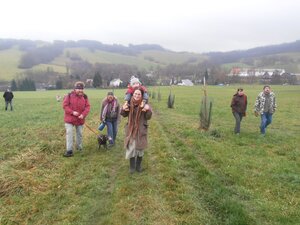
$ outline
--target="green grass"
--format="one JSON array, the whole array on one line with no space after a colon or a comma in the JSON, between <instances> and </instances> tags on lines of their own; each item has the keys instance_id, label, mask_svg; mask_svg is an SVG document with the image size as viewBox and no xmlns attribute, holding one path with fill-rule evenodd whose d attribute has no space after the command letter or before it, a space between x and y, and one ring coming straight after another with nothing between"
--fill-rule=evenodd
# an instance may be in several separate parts
<instances>
[{"instance_id":1,"label":"green grass","mask_svg":"<svg viewBox=\"0 0 300 225\"><path fill-rule=\"evenodd\" d=\"M237 86L219 87L208 86L208 94L213 100L213 111L210 132L198 131L200 103L203 93L201 87L194 87L173 87L172 91L175 96L174 109L167 109L168 87L160 87L162 100L150 99L155 114L149 122L149 146L143 161L144 173L128 175L129 163L124 157L123 143L125 119L120 123L117 145L110 151L98 150L96 136L86 128L84 132L84 151L80 153L76 152L73 158L62 158L65 147L62 103L55 100L56 94L64 95L68 90L40 92L15 92L15 110L11 112L0 111L0 171L0 224L131 224L144 225L186 224L190 225L207 224L244 224L273 225L300 224L299 210L300 194L299 133L300 129L299 116L299 108L300 86L272 86L277 96L278 110L274 115L274 121L267 130L267 136L260 139L258 126L261 121L251 113L255 99L262 86L243 86L249 101L247 117L243 119L240 137L233 135L234 120L229 104ZM86 90L92 106L87 123L96 130L98 125L100 101L106 94L107 90ZM122 100L125 90L115 90L115 94ZM158 89L149 87L151 92Z\"/></svg>"},{"instance_id":2,"label":"green grass","mask_svg":"<svg viewBox=\"0 0 300 225\"><path fill-rule=\"evenodd\" d=\"M151 50L153 51L144 51L138 56L143 58L149 56L147 57L152 57L156 61L163 65L174 64L181 64L185 63L191 58L195 58L196 61L193 63L199 63L203 62L206 58L207 59L209 58L203 55L185 52L183 53L179 53L164 51L166 52L161 51L157 51Z\"/></svg>"},{"instance_id":3,"label":"green grass","mask_svg":"<svg viewBox=\"0 0 300 225\"><path fill-rule=\"evenodd\" d=\"M18 69L18 65L22 54L23 53L16 48L10 48L12 49L5 50L1 50L0 53L0 69L1 67L0 74L0 81L9 81L13 79L20 73L24 70L20 69Z\"/></svg>"}]
</instances>

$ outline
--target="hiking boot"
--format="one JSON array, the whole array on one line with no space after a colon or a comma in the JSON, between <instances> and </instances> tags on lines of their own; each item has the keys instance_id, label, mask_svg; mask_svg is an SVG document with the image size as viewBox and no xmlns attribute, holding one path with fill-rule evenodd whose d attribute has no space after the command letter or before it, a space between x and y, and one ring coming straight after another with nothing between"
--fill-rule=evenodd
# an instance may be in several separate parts
<instances>
[{"instance_id":1,"label":"hiking boot","mask_svg":"<svg viewBox=\"0 0 300 225\"><path fill-rule=\"evenodd\" d=\"M136 164L136 171L138 172L142 172L142 167L141 166L142 158L144 157L137 157Z\"/></svg>"},{"instance_id":2,"label":"hiking boot","mask_svg":"<svg viewBox=\"0 0 300 225\"><path fill-rule=\"evenodd\" d=\"M72 157L73 155L73 151L72 150L70 151L66 151L63 156L66 157Z\"/></svg>"},{"instance_id":3,"label":"hiking boot","mask_svg":"<svg viewBox=\"0 0 300 225\"><path fill-rule=\"evenodd\" d=\"M135 166L136 162L135 161L135 157L131 157L133 158L130 158L130 171L129 169L130 174L133 174L135 171Z\"/></svg>"}]
</instances>

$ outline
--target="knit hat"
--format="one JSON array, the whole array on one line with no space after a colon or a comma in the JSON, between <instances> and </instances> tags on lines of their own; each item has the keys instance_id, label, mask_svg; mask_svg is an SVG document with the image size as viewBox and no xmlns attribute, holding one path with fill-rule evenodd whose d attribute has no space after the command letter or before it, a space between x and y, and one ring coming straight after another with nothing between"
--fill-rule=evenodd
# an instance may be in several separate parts
<instances>
[{"instance_id":1,"label":"knit hat","mask_svg":"<svg viewBox=\"0 0 300 225\"><path fill-rule=\"evenodd\" d=\"M114 96L114 93L113 92L109 92L108 91L107 96L112 95L110 96Z\"/></svg>"},{"instance_id":2,"label":"knit hat","mask_svg":"<svg viewBox=\"0 0 300 225\"><path fill-rule=\"evenodd\" d=\"M80 81L79 81L75 83L74 88L75 89L84 89L84 83Z\"/></svg>"},{"instance_id":3,"label":"knit hat","mask_svg":"<svg viewBox=\"0 0 300 225\"><path fill-rule=\"evenodd\" d=\"M133 84L137 83L141 84L140 80L136 77L132 76L130 80L130 85L133 86Z\"/></svg>"}]
</instances>

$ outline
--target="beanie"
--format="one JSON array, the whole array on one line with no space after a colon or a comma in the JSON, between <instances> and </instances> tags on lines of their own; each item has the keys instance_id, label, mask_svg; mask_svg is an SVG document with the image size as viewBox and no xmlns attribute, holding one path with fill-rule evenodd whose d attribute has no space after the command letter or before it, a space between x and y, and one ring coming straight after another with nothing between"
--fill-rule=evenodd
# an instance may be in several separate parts
<instances>
[{"instance_id":1,"label":"beanie","mask_svg":"<svg viewBox=\"0 0 300 225\"><path fill-rule=\"evenodd\" d=\"M141 84L140 80L136 77L132 76L130 80L130 85L133 86L133 84L137 83Z\"/></svg>"},{"instance_id":2,"label":"beanie","mask_svg":"<svg viewBox=\"0 0 300 225\"><path fill-rule=\"evenodd\" d=\"M75 83L74 88L75 89L84 89L84 83L80 81L79 81Z\"/></svg>"}]
</instances>

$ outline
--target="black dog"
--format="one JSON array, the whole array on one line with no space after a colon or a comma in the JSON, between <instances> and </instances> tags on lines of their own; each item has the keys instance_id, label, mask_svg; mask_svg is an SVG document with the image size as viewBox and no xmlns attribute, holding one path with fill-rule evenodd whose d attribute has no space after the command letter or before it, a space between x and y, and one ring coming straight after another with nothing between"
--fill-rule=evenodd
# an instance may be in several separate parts
<instances>
[{"instance_id":1,"label":"black dog","mask_svg":"<svg viewBox=\"0 0 300 225\"><path fill-rule=\"evenodd\" d=\"M108 139L107 135L99 134L97 137L99 147L97 148L100 149L101 145L103 145L105 149L106 148L107 150L107 143Z\"/></svg>"}]
</instances>

